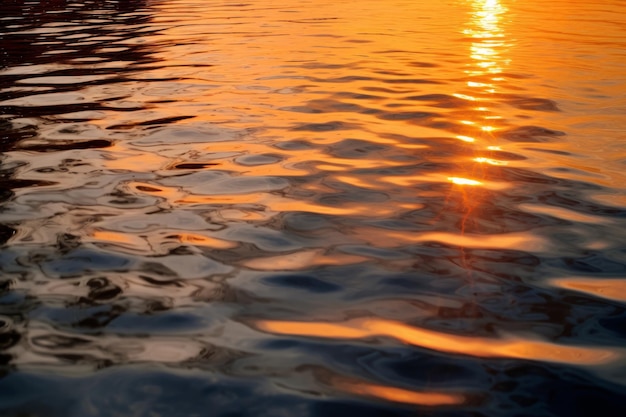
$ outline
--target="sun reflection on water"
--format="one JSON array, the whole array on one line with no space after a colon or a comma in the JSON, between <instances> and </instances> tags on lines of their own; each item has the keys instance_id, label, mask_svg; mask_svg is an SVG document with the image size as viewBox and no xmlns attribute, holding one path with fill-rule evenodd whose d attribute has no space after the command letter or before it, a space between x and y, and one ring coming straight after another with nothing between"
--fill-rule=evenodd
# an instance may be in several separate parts
<instances>
[{"instance_id":1,"label":"sun reflection on water","mask_svg":"<svg viewBox=\"0 0 626 417\"><path fill-rule=\"evenodd\" d=\"M498 91L498 82L502 79L497 75L502 73L505 67L510 64L510 60L504 56L509 45L503 28L501 24L507 9L499 0L479 0L472 2L473 11L471 15L471 20L467 28L463 30L463 34L469 38L471 42L469 54L470 60L464 73L472 78L465 83L474 93L470 95L481 101L481 106L475 110L485 113L483 120L493 117L490 113L489 105L493 95ZM493 126L489 125L476 121L482 130L489 133L497 129Z\"/></svg>"},{"instance_id":2,"label":"sun reflection on water","mask_svg":"<svg viewBox=\"0 0 626 417\"><path fill-rule=\"evenodd\" d=\"M493 141L497 139L497 133L505 119L494 111L495 97L499 90L498 83L504 79L501 75L511 61L505 55L510 45L507 39L502 24L505 15L508 10L499 0L477 0L470 3L472 9L467 27L461 31L470 42L468 54L469 60L464 71L468 78L465 84L466 90L455 93L455 97L471 102L480 102L480 106L474 107L471 118L466 116L458 121L466 130L455 138L481 148L488 142L487 151L502 150L494 148ZM461 167L460 171L448 177L448 181L461 186L475 186L485 184L479 179L474 178L478 172L484 176L486 167L491 166L507 165L507 161L501 161L494 157L481 155L470 159L468 164ZM480 197L467 195L468 191L464 190L464 199L466 203L466 221L470 212L480 204Z\"/></svg>"}]
</instances>

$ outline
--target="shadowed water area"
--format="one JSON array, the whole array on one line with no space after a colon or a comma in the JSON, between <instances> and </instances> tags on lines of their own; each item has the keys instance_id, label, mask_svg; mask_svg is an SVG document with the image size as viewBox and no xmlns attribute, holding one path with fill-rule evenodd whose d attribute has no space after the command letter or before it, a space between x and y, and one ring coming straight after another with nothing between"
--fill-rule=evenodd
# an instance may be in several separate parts
<instances>
[{"instance_id":1,"label":"shadowed water area","mask_svg":"<svg viewBox=\"0 0 626 417\"><path fill-rule=\"evenodd\" d=\"M626 1L455 0L252 1L168 0L1 0L0 13L0 415L10 417L331 417L338 416L529 417L626 416Z\"/></svg>"}]
</instances>

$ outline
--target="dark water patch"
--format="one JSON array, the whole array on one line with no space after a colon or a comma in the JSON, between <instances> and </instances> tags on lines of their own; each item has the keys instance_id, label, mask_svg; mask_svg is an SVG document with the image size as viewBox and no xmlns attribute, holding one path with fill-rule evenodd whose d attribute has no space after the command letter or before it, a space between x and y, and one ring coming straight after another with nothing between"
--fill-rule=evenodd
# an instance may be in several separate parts
<instances>
[{"instance_id":1,"label":"dark water patch","mask_svg":"<svg viewBox=\"0 0 626 417\"><path fill-rule=\"evenodd\" d=\"M510 152L491 150L483 153L477 153L477 157L485 157L493 159L500 161L520 161L528 159L528 158L522 155Z\"/></svg>"},{"instance_id":2,"label":"dark water patch","mask_svg":"<svg viewBox=\"0 0 626 417\"><path fill-rule=\"evenodd\" d=\"M443 84L443 82L431 79L407 78L402 77L396 78L378 78L362 76L342 76L344 77L322 78L309 78L309 81L323 83L351 83L359 81L366 81L374 83L378 82L386 84L407 84L411 85L432 84Z\"/></svg>"},{"instance_id":3,"label":"dark water patch","mask_svg":"<svg viewBox=\"0 0 626 417\"><path fill-rule=\"evenodd\" d=\"M211 321L209 318L194 314L179 308L177 312L170 311L150 311L149 314L135 314L131 312L126 312L111 320L106 326L106 330L118 334L128 334L132 335L143 334L157 335L161 334L198 332L206 329Z\"/></svg>"},{"instance_id":4,"label":"dark water patch","mask_svg":"<svg viewBox=\"0 0 626 417\"><path fill-rule=\"evenodd\" d=\"M302 64L301 67L307 69L342 69L346 68L346 64L333 64L321 62L307 62L309 63Z\"/></svg>"},{"instance_id":5,"label":"dark water patch","mask_svg":"<svg viewBox=\"0 0 626 417\"><path fill-rule=\"evenodd\" d=\"M341 189L341 193L334 193L325 195L315 200L322 204L332 206L336 206L351 202L358 202L362 203L375 202L388 201L389 197L384 193L367 191L358 188L341 185L338 189Z\"/></svg>"},{"instance_id":6,"label":"dark water patch","mask_svg":"<svg viewBox=\"0 0 626 417\"><path fill-rule=\"evenodd\" d=\"M427 62L411 61L413 62L409 62L409 65L413 67L422 68L436 68L440 66L440 65L436 63Z\"/></svg>"},{"instance_id":7,"label":"dark water patch","mask_svg":"<svg viewBox=\"0 0 626 417\"><path fill-rule=\"evenodd\" d=\"M67 233L61 233L57 235L56 246L61 254L66 254L75 249L79 248L81 244L81 240L79 236L74 235Z\"/></svg>"},{"instance_id":8,"label":"dark water patch","mask_svg":"<svg viewBox=\"0 0 626 417\"><path fill-rule=\"evenodd\" d=\"M0 246L6 244L13 235L15 234L16 230L6 225L0 224Z\"/></svg>"},{"instance_id":9,"label":"dark water patch","mask_svg":"<svg viewBox=\"0 0 626 417\"><path fill-rule=\"evenodd\" d=\"M41 263L41 268L47 275L62 278L76 277L82 274L95 271L121 271L125 270L131 265L131 261L127 258L114 254L108 254L93 250L87 249L76 249L58 258L50 256L54 259L49 259L42 262L34 258L31 262Z\"/></svg>"},{"instance_id":10,"label":"dark water patch","mask_svg":"<svg viewBox=\"0 0 626 417\"><path fill-rule=\"evenodd\" d=\"M218 163L180 163L182 164L177 164L172 167L174 169L178 169L185 170L189 169L198 170L204 169L213 166L221 165Z\"/></svg>"},{"instance_id":11,"label":"dark water patch","mask_svg":"<svg viewBox=\"0 0 626 417\"><path fill-rule=\"evenodd\" d=\"M509 129L501 133L501 137L507 140L514 142L547 142L552 140L557 137L564 136L564 132L557 131L537 126L523 126L520 127Z\"/></svg>"},{"instance_id":12,"label":"dark water patch","mask_svg":"<svg viewBox=\"0 0 626 417\"><path fill-rule=\"evenodd\" d=\"M0 350L6 350L14 346L19 342L21 338L20 334L16 331L5 331L8 329L1 328L2 332L0 334ZM1 326L4 327L6 326Z\"/></svg>"},{"instance_id":13,"label":"dark water patch","mask_svg":"<svg viewBox=\"0 0 626 417\"><path fill-rule=\"evenodd\" d=\"M306 401L286 395L275 389L271 389L258 381L242 381L232 378L205 373L186 373L165 368L143 366L103 370L93 376L60 376L21 372L4 377L0 383L6 387L1 394L4 414L13 417L20 415L45 416L53 417L84 416L112 417L132 412L140 416L157 415L204 415L207 409L216 409L225 415L288 416L295 411L304 416L311 415ZM266 394L262 397L257 396L262 392Z\"/></svg>"},{"instance_id":14,"label":"dark water patch","mask_svg":"<svg viewBox=\"0 0 626 417\"><path fill-rule=\"evenodd\" d=\"M263 165L274 164L282 161L283 159L282 155L270 154L261 154L257 155L247 155L240 157L236 158L236 162L241 165L248 166L259 166Z\"/></svg>"},{"instance_id":15,"label":"dark water patch","mask_svg":"<svg viewBox=\"0 0 626 417\"><path fill-rule=\"evenodd\" d=\"M57 307L45 305L38 306L29 315L30 318L61 328L71 329L82 334L99 334L112 321L121 315L127 312L128 308L122 305L105 303L100 305L87 300L76 297L71 304L61 307Z\"/></svg>"},{"instance_id":16,"label":"dark water patch","mask_svg":"<svg viewBox=\"0 0 626 417\"><path fill-rule=\"evenodd\" d=\"M532 230L539 227L554 226L566 226L573 223L564 220L545 215L540 215L527 213L520 211L506 211L495 205L486 205L473 214L472 218L458 225L458 229L466 233L471 233L479 235L487 235L495 233L506 233Z\"/></svg>"},{"instance_id":17,"label":"dark water patch","mask_svg":"<svg viewBox=\"0 0 626 417\"><path fill-rule=\"evenodd\" d=\"M443 84L445 83L441 81L437 81L430 79L425 79L399 78L397 79L388 79L380 80L384 83L393 84Z\"/></svg>"},{"instance_id":18,"label":"dark water patch","mask_svg":"<svg viewBox=\"0 0 626 417\"><path fill-rule=\"evenodd\" d=\"M348 138L350 139L345 139L327 148L328 154L342 158L359 158L368 157L374 154L383 154L393 152L394 148L390 146L378 144L373 142L357 139Z\"/></svg>"},{"instance_id":19,"label":"dark water patch","mask_svg":"<svg viewBox=\"0 0 626 417\"><path fill-rule=\"evenodd\" d=\"M333 121L329 122L310 124L302 124L291 129L291 130L298 131L324 132L331 131L344 130L348 130L357 129L358 125L350 123L338 121Z\"/></svg>"},{"instance_id":20,"label":"dark water patch","mask_svg":"<svg viewBox=\"0 0 626 417\"><path fill-rule=\"evenodd\" d=\"M436 107L447 108L461 108L470 107L471 105L468 101L451 95L441 94L423 94L425 95L412 96L406 97L406 100L422 102L427 102L426 104L430 106Z\"/></svg>"},{"instance_id":21,"label":"dark water patch","mask_svg":"<svg viewBox=\"0 0 626 417\"><path fill-rule=\"evenodd\" d=\"M29 139L37 136L37 130L32 126L27 126L15 129L10 122L4 119L0 119L0 151L5 152L13 148L18 143L23 140Z\"/></svg>"},{"instance_id":22,"label":"dark water patch","mask_svg":"<svg viewBox=\"0 0 626 417\"><path fill-rule=\"evenodd\" d=\"M8 292L11 287L11 280L2 280L4 281L0 281L0 294L2 294L6 292Z\"/></svg>"},{"instance_id":23,"label":"dark water patch","mask_svg":"<svg viewBox=\"0 0 626 417\"><path fill-rule=\"evenodd\" d=\"M73 149L93 149L106 148L112 146L112 141L101 139L94 139L96 140L80 141L57 141L44 144L27 144L18 146L17 149L28 151L42 152L72 150Z\"/></svg>"},{"instance_id":24,"label":"dark water patch","mask_svg":"<svg viewBox=\"0 0 626 417\"><path fill-rule=\"evenodd\" d=\"M378 248L373 248L369 246L343 245L338 248L341 252L358 255L364 256L369 258L380 259L385 259L389 260L396 259L402 259L411 258L408 254L400 251Z\"/></svg>"},{"instance_id":25,"label":"dark water patch","mask_svg":"<svg viewBox=\"0 0 626 417\"><path fill-rule=\"evenodd\" d=\"M435 117L440 116L436 113L424 112L386 112L377 115L378 119L389 120L402 120L419 122Z\"/></svg>"},{"instance_id":26,"label":"dark water patch","mask_svg":"<svg viewBox=\"0 0 626 417\"><path fill-rule=\"evenodd\" d=\"M346 91L344 92L338 92L333 94L333 97L339 99L345 99L366 100L376 100L384 98L377 95L373 95L356 92Z\"/></svg>"},{"instance_id":27,"label":"dark water patch","mask_svg":"<svg viewBox=\"0 0 626 417\"><path fill-rule=\"evenodd\" d=\"M30 341L34 346L52 350L72 348L75 347L83 347L92 343L91 340L83 338L77 337L70 337L58 335L45 335L32 338Z\"/></svg>"},{"instance_id":28,"label":"dark water patch","mask_svg":"<svg viewBox=\"0 0 626 417\"><path fill-rule=\"evenodd\" d=\"M27 180L23 179L0 179L0 192L7 192L10 190L22 188L33 187L39 187L55 185L57 183L50 181Z\"/></svg>"},{"instance_id":29,"label":"dark water patch","mask_svg":"<svg viewBox=\"0 0 626 417\"><path fill-rule=\"evenodd\" d=\"M510 364L502 369L503 376L513 379L518 382L514 389L505 389L510 404L508 408L519 409L518 407L530 408L529 413L541 415L570 415L578 417L582 417L594 412L598 409L598 404L604 404L600 407L609 415L617 417L626 410L623 404L615 400L620 396L621 389L613 384L594 381L593 377L587 374L570 370L553 370L546 367L535 366L526 368ZM537 399L536 392L541 392L540 397L543 401L537 402L532 399ZM503 407L496 411L504 412ZM519 391L525 393L520 395ZM576 397L572 397L574 393Z\"/></svg>"},{"instance_id":30,"label":"dark water patch","mask_svg":"<svg viewBox=\"0 0 626 417\"><path fill-rule=\"evenodd\" d=\"M124 107L109 106L96 103L92 103L76 104L72 103L70 104L51 105L21 106L4 106L0 105L0 112L17 115L20 117L43 117L66 113L71 113L87 111L103 111L112 110L126 112L130 112L144 109L144 106L130 107L132 108ZM123 97L116 97L111 100L123 99Z\"/></svg>"},{"instance_id":31,"label":"dark water patch","mask_svg":"<svg viewBox=\"0 0 626 417\"><path fill-rule=\"evenodd\" d=\"M362 88L363 91L367 91L380 93L393 94L409 94L413 92L413 90L409 88L404 89L400 89L396 88L394 89L385 87L375 86L366 86Z\"/></svg>"},{"instance_id":32,"label":"dark water patch","mask_svg":"<svg viewBox=\"0 0 626 417\"><path fill-rule=\"evenodd\" d=\"M536 199L541 202L546 204L569 209L579 212L592 215L598 215L610 217L616 217L623 218L626 214L626 210L618 207L614 207L577 199L576 193L565 191L557 192L549 191L537 195Z\"/></svg>"},{"instance_id":33,"label":"dark water patch","mask_svg":"<svg viewBox=\"0 0 626 417\"><path fill-rule=\"evenodd\" d=\"M524 110L544 111L549 112L556 112L561 111L555 101L547 99L537 98L513 97L505 97L505 102L513 107Z\"/></svg>"},{"instance_id":34,"label":"dark water patch","mask_svg":"<svg viewBox=\"0 0 626 417\"><path fill-rule=\"evenodd\" d=\"M301 231L313 231L327 228L330 229L335 227L336 219L331 216L320 214L304 212L288 212L290 213L285 213L281 216L282 226L290 230Z\"/></svg>"},{"instance_id":35,"label":"dark water patch","mask_svg":"<svg viewBox=\"0 0 626 417\"><path fill-rule=\"evenodd\" d=\"M309 292L320 293L325 293L337 291L341 289L341 287L337 285L323 281L313 276L299 275L286 275L282 276L266 277L264 281L271 285L279 287L289 287Z\"/></svg>"},{"instance_id":36,"label":"dark water patch","mask_svg":"<svg viewBox=\"0 0 626 417\"><path fill-rule=\"evenodd\" d=\"M349 103L333 100L312 100L304 106L289 109L293 111L299 111L307 113L316 113L314 114L337 112L364 113L369 114L376 113L376 110L366 108L353 103Z\"/></svg>"},{"instance_id":37,"label":"dark water patch","mask_svg":"<svg viewBox=\"0 0 626 417\"><path fill-rule=\"evenodd\" d=\"M114 129L129 129L133 128L137 126L144 126L163 125L170 124L174 123L178 121L189 119L196 117L197 116L179 116L175 117L160 118L153 120L144 121L137 123L133 124L129 124L115 125L107 127L107 129L113 130Z\"/></svg>"},{"instance_id":38,"label":"dark water patch","mask_svg":"<svg viewBox=\"0 0 626 417\"><path fill-rule=\"evenodd\" d=\"M301 140L293 140L289 141L282 141L273 145L275 147L279 149L290 151L291 150L295 151L300 150L305 150L312 149L313 145L307 141Z\"/></svg>"},{"instance_id":39,"label":"dark water patch","mask_svg":"<svg viewBox=\"0 0 626 417\"><path fill-rule=\"evenodd\" d=\"M626 259L614 259L608 254L602 252L590 251L586 251L578 257L567 257L551 260L549 265L566 270L568 274L586 274L591 273L596 275L615 274L623 274L626 269Z\"/></svg>"},{"instance_id":40,"label":"dark water patch","mask_svg":"<svg viewBox=\"0 0 626 417\"><path fill-rule=\"evenodd\" d=\"M322 78L314 78L308 79L313 82L330 83L351 83L357 81L370 81L374 78L363 76L343 76L345 77Z\"/></svg>"},{"instance_id":41,"label":"dark water patch","mask_svg":"<svg viewBox=\"0 0 626 417\"><path fill-rule=\"evenodd\" d=\"M559 178L542 173L527 169L508 167L494 167L487 171L485 179L499 179L520 185L524 183L534 185L542 185L546 188L557 187L563 190L569 189L571 193L579 194L584 190L597 190L602 188L592 183Z\"/></svg>"},{"instance_id":42,"label":"dark water patch","mask_svg":"<svg viewBox=\"0 0 626 417\"><path fill-rule=\"evenodd\" d=\"M96 302L101 301L112 299L120 295L123 291L120 287L114 284L108 279L105 277L99 277L95 278L91 278L86 284L89 288L88 298Z\"/></svg>"},{"instance_id":43,"label":"dark water patch","mask_svg":"<svg viewBox=\"0 0 626 417\"><path fill-rule=\"evenodd\" d=\"M542 152L557 155L569 156L574 155L570 152L557 150L550 149L532 148L528 147L524 149L538 152Z\"/></svg>"}]
</instances>

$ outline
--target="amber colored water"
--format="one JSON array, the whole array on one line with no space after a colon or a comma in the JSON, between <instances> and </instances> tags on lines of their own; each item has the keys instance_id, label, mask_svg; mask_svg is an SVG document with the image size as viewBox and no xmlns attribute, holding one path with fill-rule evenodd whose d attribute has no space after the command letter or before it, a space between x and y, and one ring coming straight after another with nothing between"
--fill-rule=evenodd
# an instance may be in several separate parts
<instances>
[{"instance_id":1,"label":"amber colored water","mask_svg":"<svg viewBox=\"0 0 626 417\"><path fill-rule=\"evenodd\" d=\"M626 417L626 2L622 0L355 0L251 1L167 0L1 0L0 15L0 415L10 417L332 417L336 416L547 417Z\"/></svg>"}]
</instances>

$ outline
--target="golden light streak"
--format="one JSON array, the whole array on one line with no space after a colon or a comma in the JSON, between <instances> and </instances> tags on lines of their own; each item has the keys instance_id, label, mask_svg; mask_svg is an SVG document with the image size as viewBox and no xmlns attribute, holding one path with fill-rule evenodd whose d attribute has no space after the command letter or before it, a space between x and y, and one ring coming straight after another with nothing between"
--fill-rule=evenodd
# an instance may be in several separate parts
<instances>
[{"instance_id":1,"label":"golden light streak","mask_svg":"<svg viewBox=\"0 0 626 417\"><path fill-rule=\"evenodd\" d=\"M473 142L477 139L467 136L461 135L457 135L456 138L466 142Z\"/></svg>"},{"instance_id":2,"label":"golden light streak","mask_svg":"<svg viewBox=\"0 0 626 417\"><path fill-rule=\"evenodd\" d=\"M504 161L500 161L488 158L482 157L478 157L473 159L475 162L482 163L486 163L492 165L501 166L508 165L508 162Z\"/></svg>"},{"instance_id":3,"label":"golden light streak","mask_svg":"<svg viewBox=\"0 0 626 417\"><path fill-rule=\"evenodd\" d=\"M256 327L263 331L284 335L344 339L357 339L377 337L390 337L408 344L436 351L485 358L510 358L584 365L597 365L612 362L622 358L622 354L613 349L604 348L563 345L541 340L532 340L527 337L521 338L512 335L496 338L462 336L411 326L398 322L374 318L356 319L340 323L283 321L274 321L268 320L256 322Z\"/></svg>"},{"instance_id":4,"label":"golden light streak","mask_svg":"<svg viewBox=\"0 0 626 417\"><path fill-rule=\"evenodd\" d=\"M93 239L97 241L111 242L111 243L127 245L136 246L141 245L145 245L145 239L134 235L116 232L107 231L101 230L95 230L92 234Z\"/></svg>"},{"instance_id":5,"label":"golden light streak","mask_svg":"<svg viewBox=\"0 0 626 417\"><path fill-rule=\"evenodd\" d=\"M465 402L465 396L455 393L429 392L409 390L398 388L361 382L352 381L342 378L333 378L332 385L337 388L345 391L360 395L365 395L383 399L390 401L426 406L433 406L456 405L461 404Z\"/></svg>"},{"instance_id":6,"label":"golden light streak","mask_svg":"<svg viewBox=\"0 0 626 417\"><path fill-rule=\"evenodd\" d=\"M626 280L620 279L582 278L575 277L573 278L552 279L549 284L559 287L593 295L602 298L622 302L626 302Z\"/></svg>"},{"instance_id":7,"label":"golden light streak","mask_svg":"<svg viewBox=\"0 0 626 417\"><path fill-rule=\"evenodd\" d=\"M478 98L469 95L456 93L452 96L466 100L473 101L478 101Z\"/></svg>"},{"instance_id":8,"label":"golden light streak","mask_svg":"<svg viewBox=\"0 0 626 417\"><path fill-rule=\"evenodd\" d=\"M475 180L465 178L457 177L448 177L448 180L455 184L460 185L468 185L473 186L482 185L482 182Z\"/></svg>"}]
</instances>

